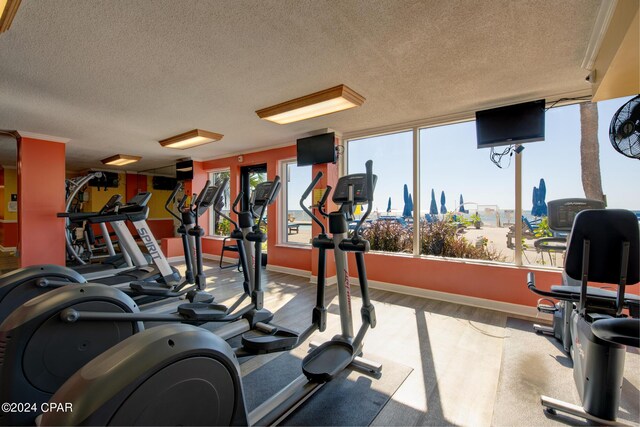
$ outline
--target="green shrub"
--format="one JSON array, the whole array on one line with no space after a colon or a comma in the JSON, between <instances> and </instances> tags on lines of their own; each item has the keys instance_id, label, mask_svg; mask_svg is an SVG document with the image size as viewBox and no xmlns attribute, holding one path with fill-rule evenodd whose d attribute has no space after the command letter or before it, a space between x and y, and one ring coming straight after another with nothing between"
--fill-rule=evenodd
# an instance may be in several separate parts
<instances>
[{"instance_id":1,"label":"green shrub","mask_svg":"<svg viewBox=\"0 0 640 427\"><path fill-rule=\"evenodd\" d=\"M545 217L542 217L535 231L534 235L538 238L549 237L553 236L553 233L551 231L549 227L548 220L548 216L543 216Z\"/></svg>"},{"instance_id":2,"label":"green shrub","mask_svg":"<svg viewBox=\"0 0 640 427\"><path fill-rule=\"evenodd\" d=\"M374 221L363 233L363 237L369 241L372 250L391 252L405 252L412 253L413 237L409 229L404 228L399 223L390 221Z\"/></svg>"},{"instance_id":3,"label":"green shrub","mask_svg":"<svg viewBox=\"0 0 640 427\"><path fill-rule=\"evenodd\" d=\"M216 234L223 236L228 236L230 233L231 224L230 223L226 218L220 218L219 222L216 225Z\"/></svg>"},{"instance_id":4,"label":"green shrub","mask_svg":"<svg viewBox=\"0 0 640 427\"><path fill-rule=\"evenodd\" d=\"M505 257L493 248L489 248L486 238L478 245L474 242L470 242L462 235L457 233L458 227L457 223L448 221L437 221L430 223L421 220L420 227L420 244L421 254L456 258L500 261L504 261ZM402 227L399 223L388 221L374 221L369 228L363 232L363 237L369 241L372 250L390 252L397 252L412 253L413 247L413 235L411 229Z\"/></svg>"},{"instance_id":5,"label":"green shrub","mask_svg":"<svg viewBox=\"0 0 640 427\"><path fill-rule=\"evenodd\" d=\"M492 248L489 248L485 238L480 245L470 242L462 235L458 234L456 224L443 221L431 223L421 222L421 254L440 256L455 258L472 259L499 261L504 261L505 257L499 252Z\"/></svg>"}]
</instances>

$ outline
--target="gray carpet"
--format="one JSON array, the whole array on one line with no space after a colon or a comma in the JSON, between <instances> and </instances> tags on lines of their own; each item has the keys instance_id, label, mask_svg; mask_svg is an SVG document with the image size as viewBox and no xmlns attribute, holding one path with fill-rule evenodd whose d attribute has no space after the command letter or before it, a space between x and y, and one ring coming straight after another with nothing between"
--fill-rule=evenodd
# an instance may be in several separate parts
<instances>
[{"instance_id":1,"label":"gray carpet","mask_svg":"<svg viewBox=\"0 0 640 427\"><path fill-rule=\"evenodd\" d=\"M355 370L347 369L336 378L324 386L282 423L284 425L310 426L329 425L368 426L411 372L412 368L368 355L368 357L384 364L381 377L376 379ZM246 375L243 379L246 408L250 411L277 392L301 374L301 359L289 353L284 353L260 368Z\"/></svg>"},{"instance_id":2,"label":"gray carpet","mask_svg":"<svg viewBox=\"0 0 640 427\"><path fill-rule=\"evenodd\" d=\"M533 331L531 322L510 318L507 321L500 376L494 409L492 425L498 426L530 425L535 426L558 425L558 421L570 425L587 425L583 420L566 416L547 418L540 403L541 394L571 403L580 405L580 399L573 380L572 361L566 356L559 343L553 337L536 335ZM625 371L619 419L638 423L640 400L640 393L637 388L640 381L640 358L635 349L630 349L626 356Z\"/></svg>"}]
</instances>

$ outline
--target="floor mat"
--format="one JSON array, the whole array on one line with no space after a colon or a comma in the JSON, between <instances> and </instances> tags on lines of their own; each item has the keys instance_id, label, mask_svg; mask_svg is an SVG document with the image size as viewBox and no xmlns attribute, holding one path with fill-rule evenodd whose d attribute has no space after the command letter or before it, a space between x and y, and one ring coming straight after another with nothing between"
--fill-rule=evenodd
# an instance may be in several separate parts
<instances>
[{"instance_id":1,"label":"floor mat","mask_svg":"<svg viewBox=\"0 0 640 427\"><path fill-rule=\"evenodd\" d=\"M503 348L503 357L494 410L492 425L497 426L532 425L540 426L557 425L559 421L571 425L587 425L583 420L566 416L548 417L544 412L539 400L542 394L574 404L581 405L573 378L572 362L562 349L560 344L554 337L537 335L533 331L531 322L511 318L507 318L506 337ZM638 423L640 393L637 388L640 378L638 371L640 364L636 348L627 353L621 402L621 408L618 415L619 419Z\"/></svg>"},{"instance_id":2,"label":"floor mat","mask_svg":"<svg viewBox=\"0 0 640 427\"><path fill-rule=\"evenodd\" d=\"M284 425L310 426L333 425L368 426L411 372L412 368L386 360L377 359L370 355L366 356L383 364L382 374L380 378L376 379L356 370L347 369L319 390L306 402L280 424ZM250 411L284 387L301 374L301 359L289 353L284 353L260 368L248 374L243 380L246 408Z\"/></svg>"}]
</instances>

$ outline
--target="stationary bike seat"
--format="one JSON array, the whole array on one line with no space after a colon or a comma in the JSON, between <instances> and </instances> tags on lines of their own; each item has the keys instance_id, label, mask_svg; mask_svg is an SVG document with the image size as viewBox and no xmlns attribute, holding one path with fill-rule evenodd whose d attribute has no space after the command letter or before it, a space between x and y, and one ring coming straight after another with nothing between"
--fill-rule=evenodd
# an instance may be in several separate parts
<instances>
[{"instance_id":1,"label":"stationary bike seat","mask_svg":"<svg viewBox=\"0 0 640 427\"><path fill-rule=\"evenodd\" d=\"M591 328L594 335L603 340L618 344L636 347L640 347L640 319L628 318L610 318L596 321L592 323Z\"/></svg>"}]
</instances>

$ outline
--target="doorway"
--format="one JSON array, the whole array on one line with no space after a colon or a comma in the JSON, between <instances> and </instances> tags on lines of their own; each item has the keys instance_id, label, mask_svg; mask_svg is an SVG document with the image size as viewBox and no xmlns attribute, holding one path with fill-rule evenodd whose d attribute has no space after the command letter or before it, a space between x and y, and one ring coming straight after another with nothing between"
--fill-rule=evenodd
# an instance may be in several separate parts
<instances>
[{"instance_id":1,"label":"doorway","mask_svg":"<svg viewBox=\"0 0 640 427\"><path fill-rule=\"evenodd\" d=\"M17 179L17 132L0 130L0 273L5 273L15 269L20 266L19 254L17 250L18 236L18 217L17 212L18 202Z\"/></svg>"}]
</instances>

